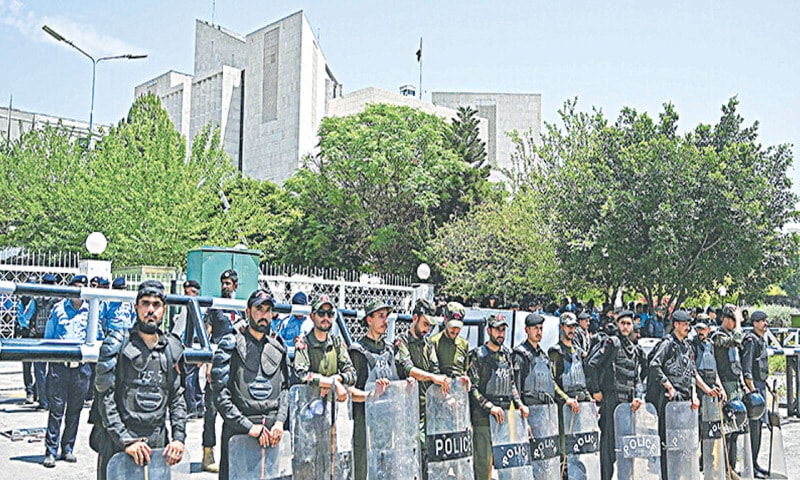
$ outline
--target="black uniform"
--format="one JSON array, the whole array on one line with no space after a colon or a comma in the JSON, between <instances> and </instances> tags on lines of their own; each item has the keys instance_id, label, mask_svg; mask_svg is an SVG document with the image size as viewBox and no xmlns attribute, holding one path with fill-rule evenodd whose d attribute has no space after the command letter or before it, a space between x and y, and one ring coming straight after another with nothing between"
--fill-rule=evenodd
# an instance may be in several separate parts
<instances>
[{"instance_id":1,"label":"black uniform","mask_svg":"<svg viewBox=\"0 0 800 480\"><path fill-rule=\"evenodd\" d=\"M474 429L473 442L474 459L473 464L475 478L487 478L490 472L492 449L490 426L490 411L493 406L498 406L507 412L513 402L518 410L523 404L515 383L512 357L512 353L507 347L503 346L496 352L489 349L487 345L483 345L471 351L469 355L469 366L468 371L471 383L470 395L471 417Z\"/></svg>"},{"instance_id":2,"label":"black uniform","mask_svg":"<svg viewBox=\"0 0 800 480\"><path fill-rule=\"evenodd\" d=\"M659 433L661 437L662 447L661 462L662 478L667 478L666 435L665 411L668 401L692 401L693 387L695 383L695 367L692 348L687 339L679 340L674 332L669 337L657 345L649 366L648 381L648 396L647 401L653 403L659 415ZM666 389L662 385L667 382L673 385L675 393L671 400L666 395Z\"/></svg>"},{"instance_id":3,"label":"black uniform","mask_svg":"<svg viewBox=\"0 0 800 480\"><path fill-rule=\"evenodd\" d=\"M377 379L384 378L395 380L399 379L395 366L395 355L393 346L386 342L384 338L376 341L364 335L359 341L352 344L350 348L350 353L357 375L355 387L363 391L368 383L374 383ZM353 440L355 480L362 480L366 479L367 471L366 433L365 404L358 402L353 404L354 430Z\"/></svg>"},{"instance_id":4,"label":"black uniform","mask_svg":"<svg viewBox=\"0 0 800 480\"><path fill-rule=\"evenodd\" d=\"M713 333L711 337L714 347L715 358L719 376L728 400L741 400L742 396L740 385L742 370L742 365L739 352L742 340L742 333L738 331L730 331L720 328ZM728 460L732 469L736 468L736 444L739 432L726 432L726 443L728 451Z\"/></svg>"},{"instance_id":5,"label":"black uniform","mask_svg":"<svg viewBox=\"0 0 800 480\"><path fill-rule=\"evenodd\" d=\"M759 392L766 400L766 383L769 373L767 344L765 339L757 335L754 331L750 331L745 336L742 343L742 357L741 355L743 377L752 381ZM766 421L766 410L764 416L756 420L750 420L749 424L751 439L751 449L754 461L756 461L760 450L761 440L761 423Z\"/></svg>"},{"instance_id":6,"label":"black uniform","mask_svg":"<svg viewBox=\"0 0 800 480\"><path fill-rule=\"evenodd\" d=\"M95 411L93 417L94 425L90 437L90 444L98 453L98 479L105 479L107 463L115 453L122 451L129 445L144 438L151 448L162 448L170 442L166 429L167 412L171 426L171 439L185 442L186 408L182 375L183 346L176 336L158 331L158 341L152 350L144 343L136 327L128 331L124 330L112 331L103 343L97 365Z\"/></svg>"},{"instance_id":7,"label":"black uniform","mask_svg":"<svg viewBox=\"0 0 800 480\"><path fill-rule=\"evenodd\" d=\"M555 396L555 384L552 373L552 364L549 357L538 344L535 348L528 340L514 348L513 355L514 376L517 388L525 405L540 405L554 402Z\"/></svg>"},{"instance_id":8,"label":"black uniform","mask_svg":"<svg viewBox=\"0 0 800 480\"><path fill-rule=\"evenodd\" d=\"M231 436L238 434L247 434L254 424L263 424L270 430L277 421L285 424L288 417L289 399L289 373L285 348L281 340L265 334L260 341L251 335L249 329L241 333L225 335L220 341L213 357L211 375L213 385L214 401L218 412L224 420L222 434L219 478L224 480L228 478L229 467L228 460L229 456L228 445Z\"/></svg>"},{"instance_id":9,"label":"black uniform","mask_svg":"<svg viewBox=\"0 0 800 480\"><path fill-rule=\"evenodd\" d=\"M599 424L601 431L601 475L604 480L608 480L612 478L615 460L615 443L614 412L617 406L621 403L631 402L640 395L641 387L641 381L639 375L641 361L637 346L627 337L623 337L617 333L606 338L602 346L587 358L588 384L589 392L601 392L603 397L600 407L600 417Z\"/></svg>"}]
</instances>

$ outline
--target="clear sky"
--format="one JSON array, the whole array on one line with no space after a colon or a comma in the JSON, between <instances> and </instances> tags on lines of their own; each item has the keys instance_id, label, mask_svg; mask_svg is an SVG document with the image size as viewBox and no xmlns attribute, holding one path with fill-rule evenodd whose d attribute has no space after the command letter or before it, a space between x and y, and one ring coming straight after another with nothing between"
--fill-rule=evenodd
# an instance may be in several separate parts
<instances>
[{"instance_id":1,"label":"clear sky","mask_svg":"<svg viewBox=\"0 0 800 480\"><path fill-rule=\"evenodd\" d=\"M788 0L759 2L698 0L647 2L633 0L587 1L361 1L316 1L216 0L213 22L237 33L247 34L301 9L306 13L327 59L346 93L371 85L393 91L403 83L418 83L419 73L415 53L423 36L423 86L426 100L430 91L447 91L541 93L544 121L557 121L557 110L567 98L578 97L580 109L599 107L613 119L624 104L657 117L663 102L672 101L681 117L682 132L701 123L714 123L720 116L720 106L732 96L739 95L740 111L749 123L758 119L763 144L799 143L800 67L800 6ZM211 21L213 0L119 1L0 0L0 104L6 106L12 94L14 108L88 121L91 87L91 62L64 43L56 42L40 29L45 23L95 56L146 52L146 60L105 62L98 65L94 122L112 124L124 116L131 103L134 87L169 70L192 73L195 19ZM793 174L794 190L800 193L800 175Z\"/></svg>"}]
</instances>

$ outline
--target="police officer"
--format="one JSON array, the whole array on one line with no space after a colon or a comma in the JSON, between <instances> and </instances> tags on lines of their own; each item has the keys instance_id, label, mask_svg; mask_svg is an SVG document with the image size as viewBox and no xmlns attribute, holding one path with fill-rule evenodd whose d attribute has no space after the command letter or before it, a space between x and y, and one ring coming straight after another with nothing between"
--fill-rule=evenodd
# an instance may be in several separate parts
<instances>
[{"instance_id":1,"label":"police officer","mask_svg":"<svg viewBox=\"0 0 800 480\"><path fill-rule=\"evenodd\" d=\"M588 353L591 345L591 336L589 330L590 323L592 318L590 314L584 311L579 314L577 318L577 326L571 343L581 350L582 358L589 354Z\"/></svg>"},{"instance_id":2,"label":"police officer","mask_svg":"<svg viewBox=\"0 0 800 480\"><path fill-rule=\"evenodd\" d=\"M205 412L204 394L200 384L200 365L193 363L189 363L185 365L185 396L187 404L187 414L188 418L204 418ZM188 320L188 308L184 305L173 318L171 332L185 341L186 324ZM185 280L182 286L184 295L188 297L198 297L201 287L200 283L195 280ZM198 338L196 331L193 340Z\"/></svg>"},{"instance_id":3,"label":"police officer","mask_svg":"<svg viewBox=\"0 0 800 480\"><path fill-rule=\"evenodd\" d=\"M709 337L710 328L704 320L708 320L706 315L702 314L705 318L703 319L698 315L698 321L695 325L696 336L690 341L693 351L697 373L696 380L696 384L704 395L700 397L702 406L704 396L721 398L723 402L727 400L726 395L717 371L717 367L714 352L714 346Z\"/></svg>"},{"instance_id":4,"label":"police officer","mask_svg":"<svg viewBox=\"0 0 800 480\"><path fill-rule=\"evenodd\" d=\"M599 426L601 430L600 448L601 452L601 476L603 480L608 480L612 478L615 460L615 442L614 411L619 404L630 402L633 413L643 404L640 379L638 374L640 369L640 358L637 347L632 340L634 314L629 310L623 310L617 315L612 333L603 340L603 344L587 358L587 378L589 390L600 406Z\"/></svg>"},{"instance_id":5,"label":"police officer","mask_svg":"<svg viewBox=\"0 0 800 480\"><path fill-rule=\"evenodd\" d=\"M131 328L136 319L136 314L133 307L130 302L116 301L111 301L106 303L106 307L102 321L103 330L107 335L110 331L117 330L126 330ZM111 284L113 290L126 290L126 281L124 277L118 277Z\"/></svg>"},{"instance_id":6,"label":"police officer","mask_svg":"<svg viewBox=\"0 0 800 480\"><path fill-rule=\"evenodd\" d=\"M559 427L562 456L562 464L565 453L565 432L562 411L564 404L568 405L574 413L578 413L580 408L579 403L591 401L591 397L587 388L586 380L583 368L583 357L586 353L577 345L575 341L579 327L574 316L570 311L560 317L561 329L559 342L550 348L548 353L552 366L555 385L556 400L559 406L558 411ZM587 322L590 316L584 313Z\"/></svg>"},{"instance_id":7,"label":"police officer","mask_svg":"<svg viewBox=\"0 0 800 480\"><path fill-rule=\"evenodd\" d=\"M695 393L696 372L692 349L687 339L689 333L691 317L685 310L678 310L672 314L673 328L672 334L656 346L649 365L648 384L648 401L653 403L659 415L659 430L662 446L661 462L662 478L667 478L666 433L666 404L671 401L691 401L693 410L699 408L699 401Z\"/></svg>"},{"instance_id":8,"label":"police officer","mask_svg":"<svg viewBox=\"0 0 800 480\"><path fill-rule=\"evenodd\" d=\"M428 336L431 328L435 308L428 300L421 298L416 301L412 314L412 324L409 330L398 337L395 343L396 354L395 358L396 366L402 377L410 377L419 381L419 402L421 453L420 457L422 476L427 480L427 437L425 433L425 419L426 393L429 386L433 383L438 384L446 395L449 390L450 382L448 377L440 373L438 358L435 349Z\"/></svg>"},{"instance_id":9,"label":"police officer","mask_svg":"<svg viewBox=\"0 0 800 480\"><path fill-rule=\"evenodd\" d=\"M743 337L741 326L742 318L740 310L737 306L727 305L722 310L721 328L717 329L712 335L715 358L719 376L726 395L729 400L742 400L742 393L740 386L742 382L742 365L739 353ZM730 469L735 471L736 463L736 445L738 432L726 432L726 444L728 451L728 460Z\"/></svg>"},{"instance_id":10,"label":"police officer","mask_svg":"<svg viewBox=\"0 0 800 480\"><path fill-rule=\"evenodd\" d=\"M53 308L61 299L57 297L44 296L37 298L36 334L35 338L44 338L47 323ZM38 410L49 410L49 397L46 380L48 368L48 362L34 362L35 383L37 387L38 405ZM42 278L42 284L49 285L57 285L57 278L52 274L45 274Z\"/></svg>"},{"instance_id":11,"label":"police officer","mask_svg":"<svg viewBox=\"0 0 800 480\"><path fill-rule=\"evenodd\" d=\"M272 323L272 335L280 335L287 348L287 355L292 366L295 356L295 339L304 337L310 332L313 327L313 322L305 315L294 312L284 318L276 318ZM307 296L304 292L300 291L294 294L291 299L292 305L300 306L304 306L308 304L308 300ZM295 378L293 374L293 384Z\"/></svg>"},{"instance_id":12,"label":"police officer","mask_svg":"<svg viewBox=\"0 0 800 480\"><path fill-rule=\"evenodd\" d=\"M505 412L513 404L526 419L529 411L522 401L515 380L512 353L504 344L508 322L502 314L491 314L487 321L488 342L470 351L468 373L471 381L470 396L471 416L474 429L473 440L473 467L475 479L488 479L491 472L492 444L490 426L490 415L494 416L499 424L505 420Z\"/></svg>"},{"instance_id":13,"label":"police officer","mask_svg":"<svg viewBox=\"0 0 800 480\"><path fill-rule=\"evenodd\" d=\"M766 399L766 383L769 372L767 344L765 338L765 334L768 328L768 319L766 313L757 309L749 316L753 329L744 336L742 344L742 370L745 383L749 391L757 391ZM759 419L750 421L751 448L754 468L759 476L764 478L769 473L757 463L761 443L762 425L766 415L765 411L765 416Z\"/></svg>"},{"instance_id":14,"label":"police officer","mask_svg":"<svg viewBox=\"0 0 800 480\"><path fill-rule=\"evenodd\" d=\"M178 463L183 457L185 438L186 410L182 377L183 347L179 338L158 329L166 309L164 287L160 282L150 280L140 283L135 305L137 320L135 326L129 331L124 329L112 330L102 346L98 361L96 385L99 422L95 422L89 441L98 452L97 479L105 479L108 462L115 453L123 451L132 457L138 466L150 463L152 449L165 447L163 460L170 465ZM171 437L166 430L167 414L171 425Z\"/></svg>"},{"instance_id":15,"label":"police officer","mask_svg":"<svg viewBox=\"0 0 800 480\"><path fill-rule=\"evenodd\" d=\"M219 465L215 462L213 450L216 444L216 421L217 413L214 401L213 386L210 376L210 370L207 366L207 380L205 394L205 404L204 423L202 436L203 456L201 467L205 471L215 473L219 471ZM221 341L223 337L231 333L243 331L246 327L247 323L239 310L216 309L208 309L205 320L207 332L212 343L217 344ZM220 294L222 298L235 299L238 286L238 273L231 268L222 272L220 276Z\"/></svg>"},{"instance_id":16,"label":"police officer","mask_svg":"<svg viewBox=\"0 0 800 480\"><path fill-rule=\"evenodd\" d=\"M91 372L89 364L77 362L50 362L47 380L49 399L49 414L47 432L45 439L46 452L43 465L48 468L55 467L55 458L58 450L59 438L61 439L61 459L70 463L76 463L77 459L73 452L80 416L89 387ZM45 339L52 339L85 341L89 322L89 304L78 298L66 298L57 303L53 308L45 330ZM68 284L73 287L86 287L88 281L86 275L75 275ZM63 438L60 433L62 420L64 418L64 427ZM102 339L102 333L98 328L98 339Z\"/></svg>"},{"instance_id":17,"label":"police officer","mask_svg":"<svg viewBox=\"0 0 800 480\"><path fill-rule=\"evenodd\" d=\"M36 334L36 328L35 319L37 315L38 304L35 298L29 295L23 295L17 302L16 306L17 322L15 326L15 336L18 338L34 338ZM25 404L33 404L37 399L37 391L38 387L35 383L34 366L32 362L22 362L23 381L26 393L26 397ZM34 276L27 278L26 283L31 284L38 284L38 278Z\"/></svg>"},{"instance_id":18,"label":"police officer","mask_svg":"<svg viewBox=\"0 0 800 480\"><path fill-rule=\"evenodd\" d=\"M468 341L459 334L464 325L465 309L459 302L449 302L445 311L445 321L443 330L431 337L431 342L435 348L440 370L443 374L452 378L461 377L468 379L467 375L469 348Z\"/></svg>"},{"instance_id":19,"label":"police officer","mask_svg":"<svg viewBox=\"0 0 800 480\"><path fill-rule=\"evenodd\" d=\"M367 324L367 334L350 346L350 352L357 375L355 387L351 389L353 396L354 433L353 438L355 480L362 480L366 479L367 467L365 409L364 401L367 399L364 390L368 383L374 383L379 387L387 387L391 381L399 379L394 360L395 351L391 343L385 342L385 335L388 328L388 316L393 308L386 303L376 298L367 303L362 321Z\"/></svg>"},{"instance_id":20,"label":"police officer","mask_svg":"<svg viewBox=\"0 0 800 480\"><path fill-rule=\"evenodd\" d=\"M555 397L555 384L552 374L552 365L546 352L539 346L542 336L544 317L538 314L532 313L525 316L525 331L527 335L527 341L514 348L513 355L514 376L517 388L525 405L536 405L552 403ZM574 319L574 314L566 311L562 316L569 315Z\"/></svg>"},{"instance_id":21,"label":"police officer","mask_svg":"<svg viewBox=\"0 0 800 480\"><path fill-rule=\"evenodd\" d=\"M262 446L277 446L283 436L285 423L288 417L289 399L289 375L286 352L281 339L268 335L274 301L270 294L259 288L248 297L246 313L249 326L242 332L230 332L222 338L213 357L211 374L213 385L214 402L224 421L221 440L221 455L219 479L227 480L229 472L229 439L236 434L246 434L258 439Z\"/></svg>"},{"instance_id":22,"label":"police officer","mask_svg":"<svg viewBox=\"0 0 800 480\"><path fill-rule=\"evenodd\" d=\"M294 368L299 381L311 385L320 387L324 397L332 388L338 401L346 401L348 394L347 387L354 386L356 379L356 372L347 349L339 335L330 334L336 314L335 306L327 295L323 295L313 303L310 317L314 325L313 329L304 337L297 338L295 342L296 352L294 360Z\"/></svg>"}]
</instances>

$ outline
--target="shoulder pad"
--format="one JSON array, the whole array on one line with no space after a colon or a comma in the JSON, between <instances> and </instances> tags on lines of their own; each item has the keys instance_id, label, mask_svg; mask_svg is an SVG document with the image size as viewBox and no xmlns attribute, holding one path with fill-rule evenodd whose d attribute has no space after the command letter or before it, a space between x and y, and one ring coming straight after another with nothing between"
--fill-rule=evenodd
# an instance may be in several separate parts
<instances>
[{"instance_id":1,"label":"shoulder pad","mask_svg":"<svg viewBox=\"0 0 800 480\"><path fill-rule=\"evenodd\" d=\"M265 336L267 343L271 344L274 348L278 349L281 353L283 353L287 350L281 337L273 337L266 335L268 336Z\"/></svg>"},{"instance_id":2,"label":"shoulder pad","mask_svg":"<svg viewBox=\"0 0 800 480\"><path fill-rule=\"evenodd\" d=\"M168 344L168 348L170 348L171 353L174 360L177 363L179 359L183 356L184 347L179 337L173 333L170 333L165 335Z\"/></svg>"},{"instance_id":3,"label":"shoulder pad","mask_svg":"<svg viewBox=\"0 0 800 480\"><path fill-rule=\"evenodd\" d=\"M366 356L366 352L363 346L358 342L353 342L350 346L350 350L359 353Z\"/></svg>"},{"instance_id":4,"label":"shoulder pad","mask_svg":"<svg viewBox=\"0 0 800 480\"><path fill-rule=\"evenodd\" d=\"M606 345L609 345L615 348L619 348L621 345L621 340L615 335L613 335L608 337L606 341Z\"/></svg>"},{"instance_id":5,"label":"shoulder pad","mask_svg":"<svg viewBox=\"0 0 800 480\"><path fill-rule=\"evenodd\" d=\"M104 355L105 352L106 356L116 355L121 350L122 346L129 334L127 330L123 329L119 330L113 330L109 332L101 347L100 354L101 359Z\"/></svg>"},{"instance_id":6,"label":"shoulder pad","mask_svg":"<svg viewBox=\"0 0 800 480\"><path fill-rule=\"evenodd\" d=\"M237 341L235 333L228 333L221 338L218 343L218 349L228 350L229 351L234 349L236 345Z\"/></svg>"},{"instance_id":7,"label":"shoulder pad","mask_svg":"<svg viewBox=\"0 0 800 480\"><path fill-rule=\"evenodd\" d=\"M476 357L481 358L485 357L487 356L489 352L488 348L484 347L486 346L484 345L478 347L475 351Z\"/></svg>"},{"instance_id":8,"label":"shoulder pad","mask_svg":"<svg viewBox=\"0 0 800 480\"><path fill-rule=\"evenodd\" d=\"M562 349L560 344L557 343L549 348L548 351L548 355L552 353L556 353L559 355L563 355Z\"/></svg>"},{"instance_id":9,"label":"shoulder pad","mask_svg":"<svg viewBox=\"0 0 800 480\"><path fill-rule=\"evenodd\" d=\"M113 330L106 338L101 347L96 369L95 388L102 393L109 389L115 383L115 370L118 360L119 354L122 349L128 342L128 336L129 334L127 330Z\"/></svg>"}]
</instances>

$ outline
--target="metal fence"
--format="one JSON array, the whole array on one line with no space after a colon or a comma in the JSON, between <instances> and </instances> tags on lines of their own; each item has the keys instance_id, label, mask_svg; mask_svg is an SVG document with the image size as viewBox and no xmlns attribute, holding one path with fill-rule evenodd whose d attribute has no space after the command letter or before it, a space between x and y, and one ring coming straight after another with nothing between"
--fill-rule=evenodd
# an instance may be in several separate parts
<instances>
[{"instance_id":1,"label":"metal fence","mask_svg":"<svg viewBox=\"0 0 800 480\"><path fill-rule=\"evenodd\" d=\"M38 251L34 252L19 248L8 248L0 251L0 281L23 283L34 276L40 279L47 274L55 275L59 284L66 284L72 276L78 273L80 260L80 255L75 253L50 252ZM17 312L17 305L18 299L16 295L0 294L0 338L13 338Z\"/></svg>"},{"instance_id":2,"label":"metal fence","mask_svg":"<svg viewBox=\"0 0 800 480\"><path fill-rule=\"evenodd\" d=\"M292 296L296 293L302 291L312 300L326 294L341 309L358 311L359 315L355 317L346 317L346 322L353 338L358 339L366 333L366 326L359 318L366 304L374 298L386 301L394 307L394 312L410 314L416 299L422 296L420 288L411 285L410 279L399 276L378 277L361 274L357 272L344 272L330 269L294 268L282 266L262 267L262 273L259 277L259 285L271 292L279 303L291 303ZM400 334L407 330L409 326L408 322L397 322L395 333Z\"/></svg>"}]
</instances>

